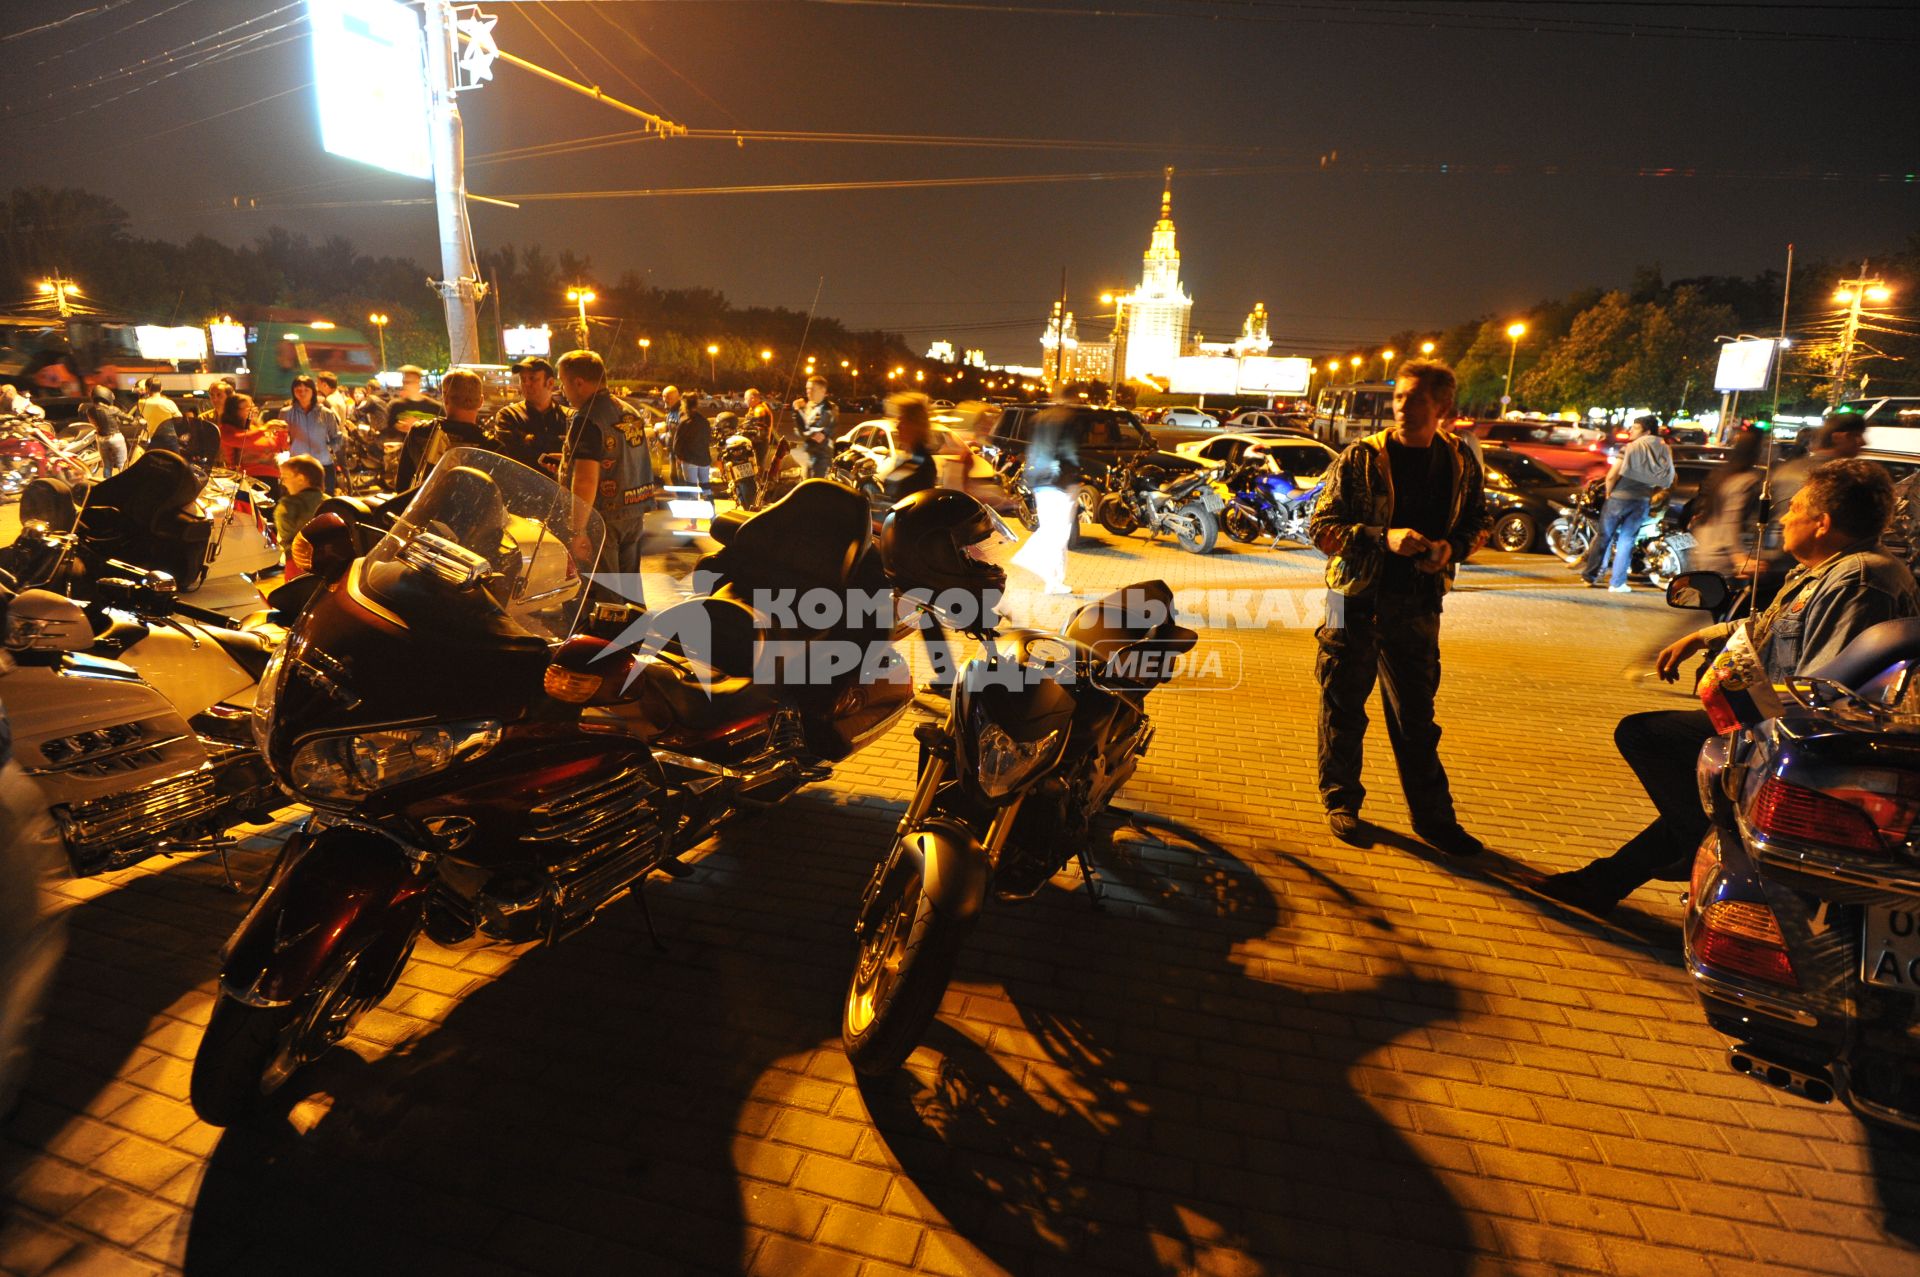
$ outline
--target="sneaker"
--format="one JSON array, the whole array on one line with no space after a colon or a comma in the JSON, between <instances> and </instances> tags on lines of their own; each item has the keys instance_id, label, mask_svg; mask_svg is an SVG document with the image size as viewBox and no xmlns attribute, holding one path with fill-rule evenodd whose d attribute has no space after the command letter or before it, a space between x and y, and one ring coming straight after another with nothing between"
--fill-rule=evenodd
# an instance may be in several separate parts
<instances>
[{"instance_id":1,"label":"sneaker","mask_svg":"<svg viewBox=\"0 0 1920 1277\"><path fill-rule=\"evenodd\" d=\"M1594 882L1587 869L1549 875L1538 886L1539 893L1582 913L1597 917L1606 917L1619 903L1620 897Z\"/></svg>"},{"instance_id":2,"label":"sneaker","mask_svg":"<svg viewBox=\"0 0 1920 1277\"><path fill-rule=\"evenodd\" d=\"M1633 592L1631 586L1626 583L1615 585L1610 585L1608 588L1610 593L1624 594Z\"/></svg>"},{"instance_id":3,"label":"sneaker","mask_svg":"<svg viewBox=\"0 0 1920 1277\"><path fill-rule=\"evenodd\" d=\"M1600 588L1604 584L1596 579L1583 577L1582 579L1584 584L1587 588Z\"/></svg>"},{"instance_id":4,"label":"sneaker","mask_svg":"<svg viewBox=\"0 0 1920 1277\"><path fill-rule=\"evenodd\" d=\"M1431 848L1451 857L1464 858L1478 855L1485 850L1485 845L1456 822L1449 826L1425 829L1415 828L1416 835Z\"/></svg>"},{"instance_id":5,"label":"sneaker","mask_svg":"<svg viewBox=\"0 0 1920 1277\"><path fill-rule=\"evenodd\" d=\"M1340 840L1356 847L1369 848L1373 846L1373 840L1368 834L1366 825L1354 811L1338 809L1326 813L1330 831Z\"/></svg>"}]
</instances>

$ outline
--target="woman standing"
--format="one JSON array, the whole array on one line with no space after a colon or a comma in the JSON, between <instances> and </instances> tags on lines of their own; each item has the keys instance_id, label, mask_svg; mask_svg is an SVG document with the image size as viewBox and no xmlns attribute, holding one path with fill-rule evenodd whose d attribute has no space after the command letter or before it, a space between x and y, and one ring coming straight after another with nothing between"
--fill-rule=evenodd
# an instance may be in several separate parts
<instances>
[{"instance_id":1,"label":"woman standing","mask_svg":"<svg viewBox=\"0 0 1920 1277\"><path fill-rule=\"evenodd\" d=\"M291 382L292 402L284 414L288 435L288 452L308 456L320 463L324 473L324 493L331 495L336 491L338 455L342 445L342 431L339 417L331 407L321 401L315 377L300 373Z\"/></svg>"},{"instance_id":2,"label":"woman standing","mask_svg":"<svg viewBox=\"0 0 1920 1277\"><path fill-rule=\"evenodd\" d=\"M132 421L117 405L112 388L96 384L89 399L83 406L83 412L94 430L96 446L100 457L103 477L110 477L127 465L129 448L126 432Z\"/></svg>"}]
</instances>

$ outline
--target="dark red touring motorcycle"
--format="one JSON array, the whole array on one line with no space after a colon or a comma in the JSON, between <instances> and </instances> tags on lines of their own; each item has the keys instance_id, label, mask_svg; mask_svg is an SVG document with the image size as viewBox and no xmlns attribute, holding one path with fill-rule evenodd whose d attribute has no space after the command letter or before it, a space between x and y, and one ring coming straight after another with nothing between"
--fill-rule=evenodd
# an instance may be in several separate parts
<instances>
[{"instance_id":1,"label":"dark red touring motorcycle","mask_svg":"<svg viewBox=\"0 0 1920 1277\"><path fill-rule=\"evenodd\" d=\"M701 563L711 592L648 616L638 650L587 632L610 605L589 603L577 552L594 562L605 535L599 519L544 475L492 453L460 448L447 454L388 534L314 597L262 679L253 730L280 785L314 809L227 946L218 1001L193 1066L191 1101L204 1120L226 1125L254 1111L390 992L420 934L442 945L561 940L654 872L684 873L679 857L729 819L777 803L886 730L911 703L912 689L894 644L907 630L872 543L866 501L826 480L803 483L761 514L719 520L721 550ZM889 604L819 625L753 612L745 602L765 590L877 591ZM826 678L787 683L755 676L761 653L779 643L851 645L879 656ZM616 629L639 610L612 605Z\"/></svg>"}]
</instances>

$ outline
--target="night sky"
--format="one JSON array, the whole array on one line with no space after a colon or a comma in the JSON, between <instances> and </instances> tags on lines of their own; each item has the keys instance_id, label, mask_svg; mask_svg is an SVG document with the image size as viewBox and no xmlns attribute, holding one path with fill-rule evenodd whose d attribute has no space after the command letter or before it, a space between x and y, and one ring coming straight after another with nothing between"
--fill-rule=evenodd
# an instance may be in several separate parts
<instances>
[{"instance_id":1,"label":"night sky","mask_svg":"<svg viewBox=\"0 0 1920 1277\"><path fill-rule=\"evenodd\" d=\"M1874 178L1920 170L1919 18L1910 4L1397 3L1146 0L874 0L604 0L598 3L494 3L502 47L694 127L1035 138L1132 144L1099 150L654 141L556 158L485 164L486 153L627 129L629 119L502 65L491 86L463 98L473 192L505 196L582 190L1092 172L1154 174L1075 184L549 202L473 212L480 247L532 242L591 255L599 282L632 268L659 286L710 285L739 303L808 306L823 275L820 311L850 323L986 346L994 358L1029 362L1064 265L1073 309L1092 316L1100 290L1135 283L1158 201L1160 165L1176 165L1174 213L1198 330L1226 338L1256 299L1270 308L1277 353L1328 348L1509 309L1589 284L1624 285L1637 265L1660 262L1669 277L1777 268L1791 239L1805 256L1859 255L1895 247L1920 228L1920 183ZM224 63L188 69L168 50L255 17L238 35L298 20L303 5L263 18L284 0L10 0L0 34L100 8L57 30L6 40L4 184L84 185L122 201L142 235L247 240L273 223L438 265L431 207L310 207L424 195L427 187L320 153L310 88L313 67L302 25L287 26ZM509 299L507 320L558 317L565 300ZM76 90L146 58L149 73ZM1763 39L1733 31L1810 33L1827 38ZM165 71L180 73L118 100L106 100ZM231 196L258 199L258 212L220 208ZM1698 176L1633 176L1663 167Z\"/></svg>"}]
</instances>

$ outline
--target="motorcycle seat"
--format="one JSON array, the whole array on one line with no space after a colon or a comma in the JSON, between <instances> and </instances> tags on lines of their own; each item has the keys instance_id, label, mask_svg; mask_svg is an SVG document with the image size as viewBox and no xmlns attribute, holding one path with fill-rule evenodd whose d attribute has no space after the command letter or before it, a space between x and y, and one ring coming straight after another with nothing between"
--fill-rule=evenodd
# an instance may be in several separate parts
<instances>
[{"instance_id":1,"label":"motorcycle seat","mask_svg":"<svg viewBox=\"0 0 1920 1277\"><path fill-rule=\"evenodd\" d=\"M80 500L72 485L65 480L53 477L44 476L30 480L21 493L18 512L21 524L38 520L55 532L71 532L80 513Z\"/></svg>"},{"instance_id":2,"label":"motorcycle seat","mask_svg":"<svg viewBox=\"0 0 1920 1277\"><path fill-rule=\"evenodd\" d=\"M655 660L640 665L640 676L621 699L636 706L646 722L671 735L699 737L736 724L772 707L772 689L746 676L728 676L690 661L672 662Z\"/></svg>"},{"instance_id":3,"label":"motorcycle seat","mask_svg":"<svg viewBox=\"0 0 1920 1277\"><path fill-rule=\"evenodd\" d=\"M1891 667L1920 660L1920 617L1883 621L1861 632L1835 657L1808 673L1812 676L1827 679L1856 691L1886 673Z\"/></svg>"},{"instance_id":4,"label":"motorcycle seat","mask_svg":"<svg viewBox=\"0 0 1920 1277\"><path fill-rule=\"evenodd\" d=\"M698 568L712 571L746 596L757 590L844 590L871 542L871 513L866 498L829 480L805 480L769 507L735 525L721 550L704 558Z\"/></svg>"},{"instance_id":5,"label":"motorcycle seat","mask_svg":"<svg viewBox=\"0 0 1920 1277\"><path fill-rule=\"evenodd\" d=\"M1190 651L1197 642L1197 633L1176 623L1173 593L1164 580L1138 582L1078 608L1063 626L1062 635L1094 653L1100 668L1127 669L1145 653L1153 652L1162 659L1147 664L1147 668L1164 668L1164 657ZM1141 691L1153 685L1153 681L1128 680L1123 684Z\"/></svg>"},{"instance_id":6,"label":"motorcycle seat","mask_svg":"<svg viewBox=\"0 0 1920 1277\"><path fill-rule=\"evenodd\" d=\"M202 630L210 637L254 680L258 681L264 673L270 656L280 636L259 632L202 625Z\"/></svg>"},{"instance_id":7,"label":"motorcycle seat","mask_svg":"<svg viewBox=\"0 0 1920 1277\"><path fill-rule=\"evenodd\" d=\"M120 520L137 532L171 533L171 517L188 509L197 497L203 482L183 457L165 450L151 450L122 470L94 486L88 516L95 508L117 510ZM87 516L82 516L82 527L87 527Z\"/></svg>"},{"instance_id":8,"label":"motorcycle seat","mask_svg":"<svg viewBox=\"0 0 1920 1277\"><path fill-rule=\"evenodd\" d=\"M749 608L733 599L710 596L684 600L651 615L641 650L686 658L693 672L743 678L753 675L757 642L760 636L755 615Z\"/></svg>"}]
</instances>

